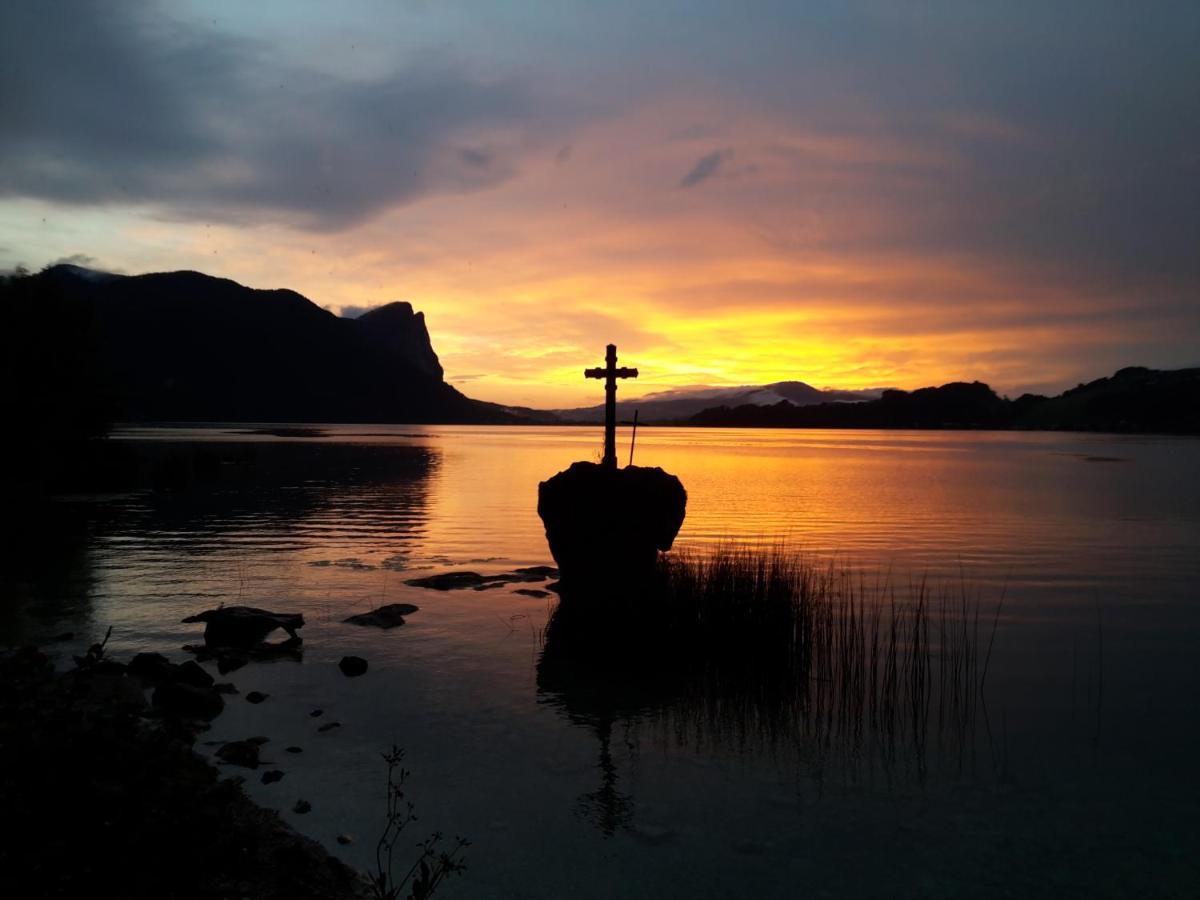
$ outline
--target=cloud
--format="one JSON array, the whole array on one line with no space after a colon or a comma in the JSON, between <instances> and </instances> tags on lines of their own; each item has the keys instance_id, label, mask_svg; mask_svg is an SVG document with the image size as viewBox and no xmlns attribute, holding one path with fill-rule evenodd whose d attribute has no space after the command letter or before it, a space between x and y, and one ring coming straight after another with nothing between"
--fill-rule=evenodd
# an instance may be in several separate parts
<instances>
[{"instance_id":1,"label":"cloud","mask_svg":"<svg viewBox=\"0 0 1200 900\"><path fill-rule=\"evenodd\" d=\"M371 78L350 79L277 62L255 41L138 15L132 5L73 4L70 16L43 4L17 3L3 5L0 44L6 112L6 138L0 146L0 194L75 204L149 204L175 216L231 221L280 221L313 229L341 229L383 210L433 194L470 192L499 184L516 173L524 147L548 131L549 102L514 79L475 77L443 60L416 54L395 71Z\"/></svg>"},{"instance_id":2,"label":"cloud","mask_svg":"<svg viewBox=\"0 0 1200 900\"><path fill-rule=\"evenodd\" d=\"M356 319L367 313L374 309L378 308L378 305L365 306L357 305L348 305L340 307L340 316L344 318Z\"/></svg>"},{"instance_id":3,"label":"cloud","mask_svg":"<svg viewBox=\"0 0 1200 900\"><path fill-rule=\"evenodd\" d=\"M731 150L716 150L700 158L679 182L679 187L684 189L693 187L707 180L716 174L724 162L733 155Z\"/></svg>"}]
</instances>

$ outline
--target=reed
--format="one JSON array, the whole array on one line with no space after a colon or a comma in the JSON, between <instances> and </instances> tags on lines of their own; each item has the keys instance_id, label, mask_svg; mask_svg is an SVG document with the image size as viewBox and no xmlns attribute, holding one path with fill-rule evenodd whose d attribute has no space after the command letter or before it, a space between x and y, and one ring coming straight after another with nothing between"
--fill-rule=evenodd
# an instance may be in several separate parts
<instances>
[{"instance_id":1,"label":"reed","mask_svg":"<svg viewBox=\"0 0 1200 900\"><path fill-rule=\"evenodd\" d=\"M823 752L838 748L856 755L871 747L888 758L904 747L915 752L919 766L933 737L940 748L962 756L971 750L999 616L998 607L987 634L981 635L981 605L961 579L957 584L912 580L901 588L891 578L871 578L835 563L815 561L781 547L763 549L730 545L706 552L678 551L661 558L656 586L642 602L641 616L674 667L687 669L690 701L671 709L677 726L700 733L794 740Z\"/></svg>"}]
</instances>

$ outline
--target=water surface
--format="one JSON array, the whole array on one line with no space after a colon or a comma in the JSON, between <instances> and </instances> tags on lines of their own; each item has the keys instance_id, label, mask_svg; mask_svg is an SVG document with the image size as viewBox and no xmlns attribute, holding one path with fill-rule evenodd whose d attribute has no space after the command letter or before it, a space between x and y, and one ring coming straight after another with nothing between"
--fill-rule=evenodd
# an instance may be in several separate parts
<instances>
[{"instance_id":1,"label":"water surface","mask_svg":"<svg viewBox=\"0 0 1200 900\"><path fill-rule=\"evenodd\" d=\"M924 578L967 594L988 623L999 608L983 717L952 749L933 734L919 755L833 754L807 737L708 703L702 716L691 701L546 683L537 667L551 601L500 590L439 593L406 586L408 577L464 568L486 573L551 562L535 510L537 483L577 459L599 457L596 428L326 426L313 435L257 433L253 427L127 428L116 437L160 458L154 483L122 495L61 498L34 524L48 539L7 568L1 639L36 640L69 628L86 641L113 626L112 651L169 650L177 660L200 633L179 619L219 603L244 603L306 614L304 662L251 665L228 676L240 689L271 694L259 707L235 697L205 739L268 735L285 780L249 791L353 864L368 869L382 814L383 748L404 745L422 828L471 837L469 873L446 888L447 897L899 895L1183 895L1200 888L1200 793L1191 763L1200 733L1200 682L1194 657L1200 632L1200 441L1170 438L1008 433L641 429L635 462L662 466L682 478L690 497L679 545L699 549L728 541L788 546L903 589ZM346 615L398 600L421 606L404 627L384 633L341 624ZM344 679L334 665L345 652L363 655L372 668L361 680ZM299 796L314 803L308 817L288 811Z\"/></svg>"}]
</instances>

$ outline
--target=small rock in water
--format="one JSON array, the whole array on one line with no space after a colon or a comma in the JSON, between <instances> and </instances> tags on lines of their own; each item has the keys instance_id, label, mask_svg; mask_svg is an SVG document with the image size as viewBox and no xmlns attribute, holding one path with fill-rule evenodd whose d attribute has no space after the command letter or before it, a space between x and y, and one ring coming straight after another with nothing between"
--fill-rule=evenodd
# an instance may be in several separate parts
<instances>
[{"instance_id":1,"label":"small rock in water","mask_svg":"<svg viewBox=\"0 0 1200 900\"><path fill-rule=\"evenodd\" d=\"M471 587L484 583L485 579L477 573L471 571L447 572L446 573L407 580L406 585L427 588L435 590L446 591Z\"/></svg>"},{"instance_id":2,"label":"small rock in water","mask_svg":"<svg viewBox=\"0 0 1200 900\"><path fill-rule=\"evenodd\" d=\"M318 708L311 711L309 715L314 718L319 717L323 714L323 709Z\"/></svg>"},{"instance_id":3,"label":"small rock in water","mask_svg":"<svg viewBox=\"0 0 1200 900\"><path fill-rule=\"evenodd\" d=\"M253 769L259 768L259 744L251 740L240 740L226 743L216 751L216 756L227 763Z\"/></svg>"},{"instance_id":4,"label":"small rock in water","mask_svg":"<svg viewBox=\"0 0 1200 900\"><path fill-rule=\"evenodd\" d=\"M544 566L523 567L513 570L520 574L538 578L543 580L551 578L557 578L559 575L559 571L556 567Z\"/></svg>"},{"instance_id":5,"label":"small rock in water","mask_svg":"<svg viewBox=\"0 0 1200 900\"><path fill-rule=\"evenodd\" d=\"M290 746L284 749L287 753L298 754L303 752L303 748L296 746Z\"/></svg>"},{"instance_id":6,"label":"small rock in water","mask_svg":"<svg viewBox=\"0 0 1200 900\"><path fill-rule=\"evenodd\" d=\"M523 588L514 590L514 593L517 594L537 598L549 597L551 595L549 591L538 589Z\"/></svg>"},{"instance_id":7,"label":"small rock in water","mask_svg":"<svg viewBox=\"0 0 1200 900\"><path fill-rule=\"evenodd\" d=\"M416 612L420 609L415 605L403 603L397 603L384 606L369 612L351 616L343 620L345 623L389 629L405 624L404 616Z\"/></svg>"},{"instance_id":8,"label":"small rock in water","mask_svg":"<svg viewBox=\"0 0 1200 900\"><path fill-rule=\"evenodd\" d=\"M295 613L277 613L252 607L236 606L224 606L182 619L183 623L205 623L205 643L212 646L250 648L261 642L271 632L277 629L284 629L290 638L297 639L296 631L305 624L303 615Z\"/></svg>"},{"instance_id":9,"label":"small rock in water","mask_svg":"<svg viewBox=\"0 0 1200 900\"><path fill-rule=\"evenodd\" d=\"M475 586L472 590L479 591L484 591L502 588L506 582L495 581L497 582L491 582Z\"/></svg>"},{"instance_id":10,"label":"small rock in water","mask_svg":"<svg viewBox=\"0 0 1200 900\"><path fill-rule=\"evenodd\" d=\"M300 798L293 807L293 812L297 814L305 814L311 811L312 807L308 801Z\"/></svg>"},{"instance_id":11,"label":"small rock in water","mask_svg":"<svg viewBox=\"0 0 1200 900\"><path fill-rule=\"evenodd\" d=\"M336 836L337 842L342 845L347 845L353 843L353 837L349 834L345 833L341 833Z\"/></svg>"},{"instance_id":12,"label":"small rock in water","mask_svg":"<svg viewBox=\"0 0 1200 900\"><path fill-rule=\"evenodd\" d=\"M263 784L269 784L277 782L283 778L285 773L280 770L270 770L263 773L261 779Z\"/></svg>"},{"instance_id":13,"label":"small rock in water","mask_svg":"<svg viewBox=\"0 0 1200 900\"><path fill-rule=\"evenodd\" d=\"M327 732L341 727L341 723L336 721L325 724L319 727L318 732L321 733Z\"/></svg>"},{"instance_id":14,"label":"small rock in water","mask_svg":"<svg viewBox=\"0 0 1200 900\"><path fill-rule=\"evenodd\" d=\"M251 691L246 695L245 699L252 704L258 704L264 702L270 695L257 691Z\"/></svg>"},{"instance_id":15,"label":"small rock in water","mask_svg":"<svg viewBox=\"0 0 1200 900\"><path fill-rule=\"evenodd\" d=\"M367 660L357 656L344 656L339 663L339 667L343 674L349 677L356 677L365 674L368 668Z\"/></svg>"}]
</instances>

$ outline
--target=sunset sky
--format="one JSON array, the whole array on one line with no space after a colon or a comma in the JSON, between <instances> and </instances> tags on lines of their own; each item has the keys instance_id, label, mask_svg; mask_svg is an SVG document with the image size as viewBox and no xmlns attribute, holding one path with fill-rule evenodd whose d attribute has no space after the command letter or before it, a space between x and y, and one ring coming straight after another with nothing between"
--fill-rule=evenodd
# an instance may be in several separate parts
<instances>
[{"instance_id":1,"label":"sunset sky","mask_svg":"<svg viewBox=\"0 0 1200 900\"><path fill-rule=\"evenodd\" d=\"M644 374L622 397L675 386L753 384L793 378L826 388L908 387L980 378L1003 392L1055 391L1128 365L1200 366L1200 2L1111 3L585 2L172 3L8 3L0 5L0 269L66 260L127 274L191 268L263 288L288 287L343 315L401 298L424 312L449 380L470 396L512 404L569 407L602 399L580 370L600 362L607 341Z\"/></svg>"}]
</instances>

